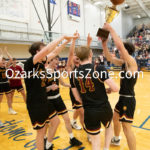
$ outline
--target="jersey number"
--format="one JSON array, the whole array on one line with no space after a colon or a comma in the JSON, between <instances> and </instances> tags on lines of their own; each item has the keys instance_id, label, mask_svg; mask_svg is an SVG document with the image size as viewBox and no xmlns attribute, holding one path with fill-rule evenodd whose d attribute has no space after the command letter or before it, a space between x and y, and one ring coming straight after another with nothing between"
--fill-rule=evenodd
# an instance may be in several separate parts
<instances>
[{"instance_id":1,"label":"jersey number","mask_svg":"<svg viewBox=\"0 0 150 150\"><path fill-rule=\"evenodd\" d=\"M83 80L80 78L78 78L79 84L81 89L81 93L86 93L86 91L85 87L89 89L89 92L94 92L95 91L94 84L90 78L87 78L85 82L85 86Z\"/></svg>"}]
</instances>

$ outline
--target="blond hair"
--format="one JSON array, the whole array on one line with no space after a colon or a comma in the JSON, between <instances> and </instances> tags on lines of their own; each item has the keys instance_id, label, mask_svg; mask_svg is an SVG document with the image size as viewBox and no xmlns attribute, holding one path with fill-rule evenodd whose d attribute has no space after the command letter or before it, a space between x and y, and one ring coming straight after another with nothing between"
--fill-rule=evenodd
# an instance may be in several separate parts
<instances>
[{"instance_id":1,"label":"blond hair","mask_svg":"<svg viewBox=\"0 0 150 150\"><path fill-rule=\"evenodd\" d=\"M82 61L83 61L89 58L91 50L91 49L86 46L80 46L76 48L75 51L76 56Z\"/></svg>"}]
</instances>

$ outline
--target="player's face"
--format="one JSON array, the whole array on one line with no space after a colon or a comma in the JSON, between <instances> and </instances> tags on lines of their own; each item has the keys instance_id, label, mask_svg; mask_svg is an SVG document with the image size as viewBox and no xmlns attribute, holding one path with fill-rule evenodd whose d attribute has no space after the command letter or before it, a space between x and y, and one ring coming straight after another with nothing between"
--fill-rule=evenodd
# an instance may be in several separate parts
<instances>
[{"instance_id":1,"label":"player's face","mask_svg":"<svg viewBox=\"0 0 150 150\"><path fill-rule=\"evenodd\" d=\"M16 66L16 60L13 60L12 62L13 66Z\"/></svg>"},{"instance_id":2,"label":"player's face","mask_svg":"<svg viewBox=\"0 0 150 150\"><path fill-rule=\"evenodd\" d=\"M79 65L80 63L80 59L75 55L74 54L73 61L75 65Z\"/></svg>"},{"instance_id":3,"label":"player's face","mask_svg":"<svg viewBox=\"0 0 150 150\"><path fill-rule=\"evenodd\" d=\"M51 62L50 64L51 66L52 67L56 69L59 63L59 59L58 58L54 58Z\"/></svg>"}]
</instances>

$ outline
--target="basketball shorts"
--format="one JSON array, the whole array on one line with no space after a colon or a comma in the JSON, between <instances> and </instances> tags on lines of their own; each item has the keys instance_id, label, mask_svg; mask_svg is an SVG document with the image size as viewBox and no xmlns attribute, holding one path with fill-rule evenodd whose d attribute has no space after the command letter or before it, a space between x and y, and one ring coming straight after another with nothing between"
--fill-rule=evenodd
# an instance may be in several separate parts
<instances>
[{"instance_id":1,"label":"basketball shorts","mask_svg":"<svg viewBox=\"0 0 150 150\"><path fill-rule=\"evenodd\" d=\"M120 117L120 119L118 119L122 122L125 122L132 123L133 121L136 104L136 102L135 97L127 97L121 96L120 95L119 100L115 107L114 111L118 113Z\"/></svg>"},{"instance_id":2,"label":"basketball shorts","mask_svg":"<svg viewBox=\"0 0 150 150\"><path fill-rule=\"evenodd\" d=\"M12 91L18 90L17 91L19 92L23 90L24 90L23 86L21 85L17 87L11 87Z\"/></svg>"},{"instance_id":3,"label":"basketball shorts","mask_svg":"<svg viewBox=\"0 0 150 150\"><path fill-rule=\"evenodd\" d=\"M3 93L8 94L12 92L10 87L9 83L4 83L0 84L0 95L1 95L5 94Z\"/></svg>"},{"instance_id":4,"label":"basketball shorts","mask_svg":"<svg viewBox=\"0 0 150 150\"><path fill-rule=\"evenodd\" d=\"M31 121L33 128L33 129L37 130L42 128L46 125L45 124L49 122L50 120L51 119L57 115L57 114L54 107L52 106L54 105L48 105L47 101L46 103L32 104L27 104L27 107L28 111Z\"/></svg>"},{"instance_id":5,"label":"basketball shorts","mask_svg":"<svg viewBox=\"0 0 150 150\"><path fill-rule=\"evenodd\" d=\"M101 123L107 128L110 126L112 120L113 114L112 109L109 103L107 103L102 106L98 108L84 108L84 129L87 133L92 135L96 135L100 133Z\"/></svg>"},{"instance_id":6,"label":"basketball shorts","mask_svg":"<svg viewBox=\"0 0 150 150\"><path fill-rule=\"evenodd\" d=\"M56 111L58 115L62 115L68 112L66 107L60 95L58 98L52 99L48 99L48 106L49 106L53 105L55 110L56 110ZM49 107L49 109L50 109L50 108Z\"/></svg>"}]
</instances>

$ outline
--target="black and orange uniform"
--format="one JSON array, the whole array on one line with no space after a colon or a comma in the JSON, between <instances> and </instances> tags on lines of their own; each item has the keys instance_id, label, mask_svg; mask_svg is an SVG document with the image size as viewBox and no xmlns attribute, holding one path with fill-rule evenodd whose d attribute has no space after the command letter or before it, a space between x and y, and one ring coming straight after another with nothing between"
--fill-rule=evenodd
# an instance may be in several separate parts
<instances>
[{"instance_id":1,"label":"black and orange uniform","mask_svg":"<svg viewBox=\"0 0 150 150\"><path fill-rule=\"evenodd\" d=\"M68 112L66 107L64 103L60 94L60 92L59 88L54 91L51 90L48 92L47 93L48 106L51 105L49 106L53 105L55 109L56 110L58 115L62 115ZM55 79L55 75L57 78L58 76L59 75L55 72L53 73L51 73L47 74L47 79L46 86L50 86L54 84L55 84L59 86L59 79L57 79L59 78Z\"/></svg>"},{"instance_id":2,"label":"black and orange uniform","mask_svg":"<svg viewBox=\"0 0 150 150\"><path fill-rule=\"evenodd\" d=\"M118 119L122 122L127 122L132 123L133 121L134 115L136 104L135 94L134 89L137 79L137 74L133 75L132 76L130 79L130 75L127 74L126 67L124 63L122 66L122 69L120 83L120 89L119 93L120 95L119 100L115 107L115 112L119 113L120 119Z\"/></svg>"},{"instance_id":3,"label":"black and orange uniform","mask_svg":"<svg viewBox=\"0 0 150 150\"><path fill-rule=\"evenodd\" d=\"M72 103L72 108L74 109L78 109L82 107L83 107L81 103L76 100L72 92L72 87L71 87L69 92L71 101ZM70 78L70 85L73 81L73 74L71 74L69 80ZM77 67L74 68L74 69L75 70ZM71 84L71 86L72 86L72 85Z\"/></svg>"},{"instance_id":4,"label":"black and orange uniform","mask_svg":"<svg viewBox=\"0 0 150 150\"><path fill-rule=\"evenodd\" d=\"M32 124L34 129L38 129L43 128L48 121L56 115L56 112L53 106L51 106L51 109L48 109L47 97L46 92L46 86L45 81L46 83L46 78L42 75L45 75L45 68L44 66L45 62L41 63L33 64L33 57L30 57L25 63L24 69L27 75L28 75L26 79L25 77L25 82L27 94L27 108Z\"/></svg>"},{"instance_id":5,"label":"black and orange uniform","mask_svg":"<svg viewBox=\"0 0 150 150\"><path fill-rule=\"evenodd\" d=\"M8 79L6 75L6 68L4 67L0 67L0 95L3 95L4 93L7 94L11 93L11 90Z\"/></svg>"},{"instance_id":6,"label":"black and orange uniform","mask_svg":"<svg viewBox=\"0 0 150 150\"><path fill-rule=\"evenodd\" d=\"M108 128L111 122L113 113L110 105L104 84L104 81L108 79L109 79L108 73L106 69L104 67L100 66L97 66L95 69L94 65L89 63L89 64L82 65L81 64L77 70L77 73L75 77L74 75L74 79L72 83L72 87L77 88L79 92L82 99L84 111L84 130L89 134L95 135L100 133L101 123L106 127ZM89 73L89 69L91 70ZM104 72L106 73L101 73ZM99 72L99 76L98 74Z\"/></svg>"}]
</instances>

